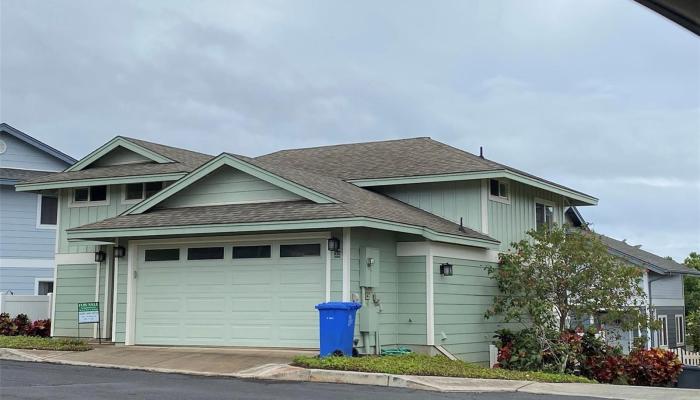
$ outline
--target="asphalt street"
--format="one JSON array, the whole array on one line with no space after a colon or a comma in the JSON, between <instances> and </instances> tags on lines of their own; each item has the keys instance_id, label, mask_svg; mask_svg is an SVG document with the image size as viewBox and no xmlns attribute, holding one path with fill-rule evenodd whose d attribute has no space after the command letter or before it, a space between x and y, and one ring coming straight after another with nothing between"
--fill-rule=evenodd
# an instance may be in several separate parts
<instances>
[{"instance_id":1,"label":"asphalt street","mask_svg":"<svg viewBox=\"0 0 700 400\"><path fill-rule=\"evenodd\" d=\"M521 400L550 400L559 399L574 400L593 399L585 397L552 396L521 393L441 393L381 387L339 384L247 380L231 378L205 377L112 369L0 360L0 400L21 399L151 399L155 400L200 399L292 399L317 400L328 399L339 400L343 399L364 400L419 399L423 400L438 399Z\"/></svg>"}]
</instances>

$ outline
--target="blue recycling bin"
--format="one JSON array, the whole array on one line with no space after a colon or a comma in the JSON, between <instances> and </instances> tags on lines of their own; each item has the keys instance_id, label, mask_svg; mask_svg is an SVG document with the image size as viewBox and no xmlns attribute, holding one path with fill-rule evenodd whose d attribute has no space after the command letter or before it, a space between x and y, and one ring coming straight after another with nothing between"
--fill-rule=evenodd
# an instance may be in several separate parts
<instances>
[{"instance_id":1,"label":"blue recycling bin","mask_svg":"<svg viewBox=\"0 0 700 400\"><path fill-rule=\"evenodd\" d=\"M328 302L315 305L315 308L319 311L320 323L320 356L325 357L340 353L345 356L352 356L354 330L356 314L357 310L361 307L361 304L352 302Z\"/></svg>"}]
</instances>

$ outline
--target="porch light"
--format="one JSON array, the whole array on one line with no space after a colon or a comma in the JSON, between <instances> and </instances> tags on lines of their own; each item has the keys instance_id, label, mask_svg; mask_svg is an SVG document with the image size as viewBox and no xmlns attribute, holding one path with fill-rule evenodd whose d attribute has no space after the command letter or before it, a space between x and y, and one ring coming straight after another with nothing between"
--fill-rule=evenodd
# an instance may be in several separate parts
<instances>
[{"instance_id":1,"label":"porch light","mask_svg":"<svg viewBox=\"0 0 700 400\"><path fill-rule=\"evenodd\" d=\"M119 258L123 257L125 255L126 251L126 249L122 246L117 246L115 247L114 248L114 257Z\"/></svg>"},{"instance_id":2,"label":"porch light","mask_svg":"<svg viewBox=\"0 0 700 400\"><path fill-rule=\"evenodd\" d=\"M100 263L105 261L106 257L106 253L103 251L98 251L94 253L95 259L94 257L95 262Z\"/></svg>"},{"instance_id":3,"label":"porch light","mask_svg":"<svg viewBox=\"0 0 700 400\"><path fill-rule=\"evenodd\" d=\"M337 238L331 238L327 240L328 247L328 251L330 251L337 255L340 253L340 240Z\"/></svg>"},{"instance_id":4,"label":"porch light","mask_svg":"<svg viewBox=\"0 0 700 400\"><path fill-rule=\"evenodd\" d=\"M453 274L453 265L448 263L444 263L440 265L440 274L443 276L452 276Z\"/></svg>"}]
</instances>

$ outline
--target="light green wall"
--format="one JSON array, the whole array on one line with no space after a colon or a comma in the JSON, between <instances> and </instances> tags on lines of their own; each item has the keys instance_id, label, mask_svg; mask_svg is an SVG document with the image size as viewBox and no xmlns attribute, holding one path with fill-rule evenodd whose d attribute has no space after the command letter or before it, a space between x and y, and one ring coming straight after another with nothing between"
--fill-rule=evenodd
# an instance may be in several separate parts
<instances>
[{"instance_id":1,"label":"light green wall","mask_svg":"<svg viewBox=\"0 0 700 400\"><path fill-rule=\"evenodd\" d=\"M127 291L128 266L126 259L122 258L119 262L117 270L116 279L117 287L114 295L116 300L116 314L115 335L114 342L125 342L125 336L126 311ZM128 248L126 244L121 243L123 246Z\"/></svg>"},{"instance_id":2,"label":"light green wall","mask_svg":"<svg viewBox=\"0 0 700 400\"><path fill-rule=\"evenodd\" d=\"M59 241L58 253L72 253L95 252L95 246L75 245L67 243L65 230L67 229L103 220L107 218L114 217L133 206L133 204L123 204L121 196L122 185L113 185L109 187L109 205L72 207L71 204L73 190L69 189L60 189L60 217L58 229Z\"/></svg>"},{"instance_id":3,"label":"light green wall","mask_svg":"<svg viewBox=\"0 0 700 400\"><path fill-rule=\"evenodd\" d=\"M302 200L303 198L272 184L228 166L224 166L174 195L162 203L162 207L178 207L215 204L225 204L251 202L282 201Z\"/></svg>"},{"instance_id":4,"label":"light green wall","mask_svg":"<svg viewBox=\"0 0 700 400\"><path fill-rule=\"evenodd\" d=\"M96 264L86 264L84 265L58 265L56 273L57 279L55 286L55 316L53 322L55 336L78 336L77 321L77 304L80 302L91 302L95 301L96 278L97 270ZM84 324L80 326L80 337L93 337L93 324Z\"/></svg>"},{"instance_id":5,"label":"light green wall","mask_svg":"<svg viewBox=\"0 0 700 400\"><path fill-rule=\"evenodd\" d=\"M376 189L378 191L406 203L422 209L457 223L463 218L464 225L476 230L481 230L481 184L479 180L460 181L391 186Z\"/></svg>"},{"instance_id":6,"label":"light green wall","mask_svg":"<svg viewBox=\"0 0 700 400\"><path fill-rule=\"evenodd\" d=\"M146 157L136 153L123 147L119 146L90 165L87 168L126 164L139 163L144 163L148 162L153 163L154 161Z\"/></svg>"},{"instance_id":7,"label":"light green wall","mask_svg":"<svg viewBox=\"0 0 700 400\"><path fill-rule=\"evenodd\" d=\"M561 224L563 220L563 196L516 182L510 181L510 204L506 204L492 200L488 200L489 235L501 241L500 251L505 251L509 249L511 243L527 238L526 232L535 228L535 198L552 201L555 205L555 222Z\"/></svg>"},{"instance_id":8,"label":"light green wall","mask_svg":"<svg viewBox=\"0 0 700 400\"><path fill-rule=\"evenodd\" d=\"M466 361L487 365L489 360L489 345L492 341L494 333L501 325L494 319L486 320L483 315L492 304L493 298L497 293L497 288L484 269L490 263L477 261L438 257L434 257L433 271L434 291L435 344L440 345L457 357ZM454 276L446 277L440 275L439 266L443 263L449 263L453 265ZM443 339L442 333L447 336Z\"/></svg>"}]
</instances>

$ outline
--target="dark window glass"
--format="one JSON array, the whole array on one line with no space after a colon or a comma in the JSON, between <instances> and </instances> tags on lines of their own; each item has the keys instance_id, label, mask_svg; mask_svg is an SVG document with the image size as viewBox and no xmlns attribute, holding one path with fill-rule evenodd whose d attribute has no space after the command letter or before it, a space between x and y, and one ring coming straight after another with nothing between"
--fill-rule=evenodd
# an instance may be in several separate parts
<instances>
[{"instance_id":1,"label":"dark window glass","mask_svg":"<svg viewBox=\"0 0 700 400\"><path fill-rule=\"evenodd\" d=\"M41 199L40 220L40 224L45 225L56 225L57 221L57 211L58 201L57 197L52 196L48 196L42 195Z\"/></svg>"},{"instance_id":2,"label":"dark window glass","mask_svg":"<svg viewBox=\"0 0 700 400\"><path fill-rule=\"evenodd\" d=\"M94 186L90 188L90 201L105 201L107 197L107 186Z\"/></svg>"},{"instance_id":3,"label":"dark window glass","mask_svg":"<svg viewBox=\"0 0 700 400\"><path fill-rule=\"evenodd\" d=\"M261 245L259 246L233 246L233 258L236 259L265 258L271 258L271 245Z\"/></svg>"},{"instance_id":4,"label":"dark window glass","mask_svg":"<svg viewBox=\"0 0 700 400\"><path fill-rule=\"evenodd\" d=\"M50 293L53 293L53 286L54 286L52 281L40 281L38 284L38 290L37 294L40 295L46 295Z\"/></svg>"},{"instance_id":5,"label":"dark window glass","mask_svg":"<svg viewBox=\"0 0 700 400\"><path fill-rule=\"evenodd\" d=\"M224 247L208 247L204 248L188 248L187 260L198 260L219 259L223 259L224 255Z\"/></svg>"},{"instance_id":6,"label":"dark window glass","mask_svg":"<svg viewBox=\"0 0 700 400\"><path fill-rule=\"evenodd\" d=\"M88 201L89 199L89 188L78 188L74 189L74 201L77 202L81 202Z\"/></svg>"},{"instance_id":7,"label":"dark window glass","mask_svg":"<svg viewBox=\"0 0 700 400\"><path fill-rule=\"evenodd\" d=\"M553 207L551 206L539 203L536 203L536 226L539 227L542 225L549 227L551 227L553 223Z\"/></svg>"},{"instance_id":8,"label":"dark window glass","mask_svg":"<svg viewBox=\"0 0 700 400\"><path fill-rule=\"evenodd\" d=\"M499 193L500 197L507 198L508 196L507 185L504 183L500 183L499 186Z\"/></svg>"},{"instance_id":9,"label":"dark window glass","mask_svg":"<svg viewBox=\"0 0 700 400\"><path fill-rule=\"evenodd\" d=\"M280 245L280 257L295 257L316 256L320 256L320 244L296 244L294 245Z\"/></svg>"},{"instance_id":10,"label":"dark window glass","mask_svg":"<svg viewBox=\"0 0 700 400\"><path fill-rule=\"evenodd\" d=\"M177 249L154 249L145 251L145 261L174 261L179 260L179 255L180 251L176 248Z\"/></svg>"},{"instance_id":11,"label":"dark window glass","mask_svg":"<svg viewBox=\"0 0 700 400\"><path fill-rule=\"evenodd\" d=\"M490 191L491 195L495 196L499 196L499 181L497 180L492 179L491 181L490 179Z\"/></svg>"},{"instance_id":12,"label":"dark window glass","mask_svg":"<svg viewBox=\"0 0 700 400\"><path fill-rule=\"evenodd\" d=\"M145 197L148 198L154 195L159 192L162 188L163 187L162 182L147 182L149 183L145 183Z\"/></svg>"},{"instance_id":13,"label":"dark window glass","mask_svg":"<svg viewBox=\"0 0 700 400\"><path fill-rule=\"evenodd\" d=\"M126 184L125 195L125 200L138 200L143 198L143 184L141 183Z\"/></svg>"}]
</instances>

